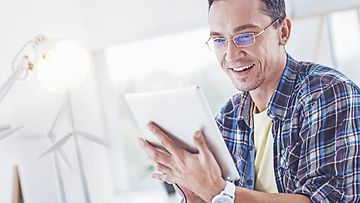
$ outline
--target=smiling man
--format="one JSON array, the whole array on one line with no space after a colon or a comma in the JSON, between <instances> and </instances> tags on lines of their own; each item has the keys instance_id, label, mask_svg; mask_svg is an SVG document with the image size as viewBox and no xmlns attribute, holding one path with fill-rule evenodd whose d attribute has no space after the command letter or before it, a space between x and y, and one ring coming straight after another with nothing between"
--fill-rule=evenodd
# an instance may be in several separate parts
<instances>
[{"instance_id":1,"label":"smiling man","mask_svg":"<svg viewBox=\"0 0 360 203\"><path fill-rule=\"evenodd\" d=\"M187 202L249 202L253 203L262 202L286 203L303 202L360 202L360 89L351 81L342 74L333 69L309 62L298 62L286 53L285 46L291 34L291 23L285 13L285 4L283 0L209 0L209 15L210 37L207 44L215 53L221 67L229 76L240 93L232 97L221 110L216 120L225 142L239 172L240 179L233 183L222 179L219 166L207 146L201 131L195 132L194 140L199 150L199 154L193 154L179 147L154 123L149 124L149 128L163 143L168 152L155 148L143 139L139 140L145 151L154 162L155 167L162 173L154 173L153 178L173 183L181 190Z\"/></svg>"}]
</instances>

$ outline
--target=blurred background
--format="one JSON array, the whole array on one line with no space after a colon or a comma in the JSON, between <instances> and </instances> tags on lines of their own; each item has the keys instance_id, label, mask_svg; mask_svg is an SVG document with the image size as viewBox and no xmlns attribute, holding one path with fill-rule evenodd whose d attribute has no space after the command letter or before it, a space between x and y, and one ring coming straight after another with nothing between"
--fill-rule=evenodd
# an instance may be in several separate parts
<instances>
[{"instance_id":1,"label":"blurred background","mask_svg":"<svg viewBox=\"0 0 360 203\"><path fill-rule=\"evenodd\" d=\"M141 134L136 125L124 98L125 93L175 88L196 84L201 86L215 115L227 99L236 92L228 78L219 67L213 52L209 51L205 44L209 34L207 23L207 11L208 5L206 0L136 0L130 1L116 0L69 0L55 1L36 0L30 1L14 0L1 3L0 12L1 39L0 54L0 86L12 73L12 60L23 45L37 34L43 34L54 39L69 39L80 43L90 51L92 64L85 79L78 88L70 92L73 118L76 128L88 132L110 143L110 147L105 147L84 139L79 139L83 169L92 202L106 203L117 202L137 203L154 202L164 203L177 201L178 197L167 190L164 184L150 178L149 175L153 169L137 143L137 137ZM12 127L23 126L20 130L10 136L0 140L0 202L12 202L16 191L20 194L25 202L33 203L64 202L86 202L83 191L84 186L81 181L75 140L69 139L62 148L69 160L70 166L60 159L55 165L54 156L38 157L53 144L46 135L66 98L66 94L55 94L47 92L38 84L36 76L30 72L26 79L17 81L0 104L0 124L6 124ZM312 61L336 68L360 85L360 0L287 0L287 13L293 21L292 35L286 50L296 59ZM69 130L69 116L65 114L58 121L56 140L60 140ZM61 182L64 190L58 189Z\"/></svg>"}]
</instances>

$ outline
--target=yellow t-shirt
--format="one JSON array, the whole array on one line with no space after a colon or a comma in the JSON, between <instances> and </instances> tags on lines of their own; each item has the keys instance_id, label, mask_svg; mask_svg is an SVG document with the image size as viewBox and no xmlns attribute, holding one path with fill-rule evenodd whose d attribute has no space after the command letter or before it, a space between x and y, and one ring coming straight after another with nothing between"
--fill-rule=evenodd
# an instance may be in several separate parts
<instances>
[{"instance_id":1,"label":"yellow t-shirt","mask_svg":"<svg viewBox=\"0 0 360 203\"><path fill-rule=\"evenodd\" d=\"M273 161L273 138L271 128L272 124L271 120L267 115L267 110L260 113L254 113L254 118L253 122L254 126L254 135L255 153L256 151L255 160L255 190L257 191L271 193L278 193L277 187L276 185L274 172Z\"/></svg>"}]
</instances>

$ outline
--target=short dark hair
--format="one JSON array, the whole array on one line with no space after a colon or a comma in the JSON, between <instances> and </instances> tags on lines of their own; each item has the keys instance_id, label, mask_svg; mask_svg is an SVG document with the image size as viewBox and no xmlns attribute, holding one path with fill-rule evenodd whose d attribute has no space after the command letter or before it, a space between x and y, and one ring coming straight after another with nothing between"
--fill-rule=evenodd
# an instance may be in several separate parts
<instances>
[{"instance_id":1,"label":"short dark hair","mask_svg":"<svg viewBox=\"0 0 360 203\"><path fill-rule=\"evenodd\" d=\"M263 4L263 8L262 10L264 14L270 17L271 17L272 21L274 21L278 19L282 19L286 17L285 3L284 0L260 0ZM209 6L209 10L214 1L218 1L216 0L208 0Z\"/></svg>"}]
</instances>

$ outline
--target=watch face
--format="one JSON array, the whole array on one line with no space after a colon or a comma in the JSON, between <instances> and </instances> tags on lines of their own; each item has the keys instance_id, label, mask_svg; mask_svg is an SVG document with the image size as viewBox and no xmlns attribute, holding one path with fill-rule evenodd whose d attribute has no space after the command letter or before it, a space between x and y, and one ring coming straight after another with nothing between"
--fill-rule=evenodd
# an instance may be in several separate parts
<instances>
[{"instance_id":1,"label":"watch face","mask_svg":"<svg viewBox=\"0 0 360 203\"><path fill-rule=\"evenodd\" d=\"M234 201L231 197L224 195L220 196L219 196L215 199L214 199L213 203L234 203Z\"/></svg>"}]
</instances>

